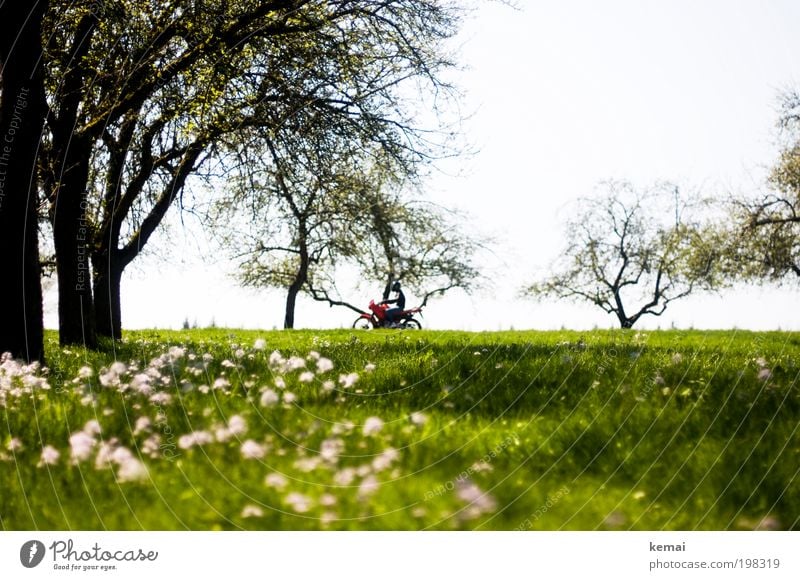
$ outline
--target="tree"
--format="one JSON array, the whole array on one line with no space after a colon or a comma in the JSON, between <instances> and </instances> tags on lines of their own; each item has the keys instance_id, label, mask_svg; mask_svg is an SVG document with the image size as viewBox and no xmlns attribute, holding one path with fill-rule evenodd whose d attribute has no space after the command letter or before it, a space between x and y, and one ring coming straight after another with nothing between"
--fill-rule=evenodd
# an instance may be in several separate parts
<instances>
[{"instance_id":1,"label":"tree","mask_svg":"<svg viewBox=\"0 0 800 580\"><path fill-rule=\"evenodd\" d=\"M300 111L315 114L326 123L358 133L362 146L373 143L409 165L428 155L422 133L399 90L409 82L427 83L438 94L448 91L437 75L449 64L442 43L454 33L458 14L450 5L434 0L394 0L378 4L365 0L339 0L322 3L299 0L217 2L213 1L136 2L121 0L112 4L63 3L49 15L53 37L48 53L51 94L50 136L44 161L58 270L60 337L63 342L94 343L93 328L118 338L120 331L119 281L124 267L138 255L171 206L181 201L187 182L203 167L215 163L226 172L229 168L222 161L246 147L252 131L266 131L290 124ZM85 266L86 247L91 252L94 271L94 294ZM89 240L85 247L75 243L82 227ZM97 325L91 311L97 306Z\"/></svg>"},{"instance_id":2,"label":"tree","mask_svg":"<svg viewBox=\"0 0 800 580\"><path fill-rule=\"evenodd\" d=\"M39 261L38 236L36 155L38 150L45 108L43 78L40 62L42 51L42 20L48 2L40 0L24 7L7 2L0 3L0 60L2 67L0 74L0 185L0 248L3 256L4 282L0 286L0 300L4 308L3 321L0 325L0 353L6 352L29 361L43 360L43 337L42 294Z\"/></svg>"},{"instance_id":3,"label":"tree","mask_svg":"<svg viewBox=\"0 0 800 580\"><path fill-rule=\"evenodd\" d=\"M717 250L708 244L701 217L701 204L682 198L677 186L664 184L640 193L628 182L611 182L606 184L606 193L599 197L580 200L566 227L567 246L562 253L563 258L554 265L555 273L523 290L524 295L587 301L616 316L622 328L631 328L643 315L661 316L670 303L699 290L710 290L720 283L715 267L718 262Z\"/></svg>"},{"instance_id":4,"label":"tree","mask_svg":"<svg viewBox=\"0 0 800 580\"><path fill-rule=\"evenodd\" d=\"M783 95L779 125L784 141L783 148L768 180L770 192L756 199L737 198L733 200L733 228L729 228L728 250L726 254L730 276L737 279L779 282L800 277L800 93L790 92Z\"/></svg>"}]
</instances>

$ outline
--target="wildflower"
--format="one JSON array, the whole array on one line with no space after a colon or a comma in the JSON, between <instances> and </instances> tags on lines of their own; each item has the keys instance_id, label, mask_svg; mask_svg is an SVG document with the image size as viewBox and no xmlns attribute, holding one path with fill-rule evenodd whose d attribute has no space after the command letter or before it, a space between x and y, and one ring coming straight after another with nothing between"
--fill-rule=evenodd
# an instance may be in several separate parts
<instances>
[{"instance_id":1,"label":"wildflower","mask_svg":"<svg viewBox=\"0 0 800 580\"><path fill-rule=\"evenodd\" d=\"M263 392L261 396L260 402L262 406L267 407L275 405L279 402L279 398L277 394L272 390L267 388Z\"/></svg>"},{"instance_id":2,"label":"wildflower","mask_svg":"<svg viewBox=\"0 0 800 580\"><path fill-rule=\"evenodd\" d=\"M225 359L221 362L221 366L225 368L234 368L237 366L233 362L227 359Z\"/></svg>"},{"instance_id":3,"label":"wildflower","mask_svg":"<svg viewBox=\"0 0 800 580\"><path fill-rule=\"evenodd\" d=\"M118 480L122 482L139 481L147 478L148 474L147 469L143 463L134 457L129 457L121 462L117 475Z\"/></svg>"},{"instance_id":4,"label":"wildflower","mask_svg":"<svg viewBox=\"0 0 800 580\"><path fill-rule=\"evenodd\" d=\"M376 369L376 365L372 363L369 363L365 365L364 370L367 372L372 372Z\"/></svg>"},{"instance_id":5,"label":"wildflower","mask_svg":"<svg viewBox=\"0 0 800 580\"><path fill-rule=\"evenodd\" d=\"M423 426L427 422L428 418L426 415L420 412L413 412L410 416L411 423L418 427Z\"/></svg>"},{"instance_id":6,"label":"wildflower","mask_svg":"<svg viewBox=\"0 0 800 580\"><path fill-rule=\"evenodd\" d=\"M310 472L317 468L320 462L318 458L309 458L303 457L294 462L294 466L299 470L303 472Z\"/></svg>"},{"instance_id":7,"label":"wildflower","mask_svg":"<svg viewBox=\"0 0 800 580\"><path fill-rule=\"evenodd\" d=\"M41 467L45 465L55 465L60 457L60 452L50 445L46 445L42 450L38 466Z\"/></svg>"},{"instance_id":8,"label":"wildflower","mask_svg":"<svg viewBox=\"0 0 800 580\"><path fill-rule=\"evenodd\" d=\"M358 491L358 495L363 498L374 493L378 489L380 484L377 480L374 475L370 475L363 479L359 487Z\"/></svg>"},{"instance_id":9,"label":"wildflower","mask_svg":"<svg viewBox=\"0 0 800 580\"><path fill-rule=\"evenodd\" d=\"M234 353L235 358L240 359L244 357L246 353L245 352L243 349L237 349Z\"/></svg>"},{"instance_id":10,"label":"wildflower","mask_svg":"<svg viewBox=\"0 0 800 580\"><path fill-rule=\"evenodd\" d=\"M242 445L240 450L242 455L245 459L259 459L263 458L265 454L265 450L263 446L251 439L247 439Z\"/></svg>"},{"instance_id":11,"label":"wildflower","mask_svg":"<svg viewBox=\"0 0 800 580\"><path fill-rule=\"evenodd\" d=\"M94 374L94 372L92 368L87 366L84 366L79 369L78 374L78 378L82 379L86 379L90 377Z\"/></svg>"},{"instance_id":12,"label":"wildflower","mask_svg":"<svg viewBox=\"0 0 800 580\"><path fill-rule=\"evenodd\" d=\"M313 360L319 360L321 356L319 352L313 350L309 352L308 359Z\"/></svg>"},{"instance_id":13,"label":"wildflower","mask_svg":"<svg viewBox=\"0 0 800 580\"><path fill-rule=\"evenodd\" d=\"M247 430L247 424L245 419L239 415L235 415L229 418L228 425L228 429L232 435L240 435L244 434Z\"/></svg>"},{"instance_id":14,"label":"wildflower","mask_svg":"<svg viewBox=\"0 0 800 580\"><path fill-rule=\"evenodd\" d=\"M213 384L213 388L219 390L227 391L231 386L229 381L224 378L217 378Z\"/></svg>"},{"instance_id":15,"label":"wildflower","mask_svg":"<svg viewBox=\"0 0 800 580\"><path fill-rule=\"evenodd\" d=\"M89 434L83 431L77 431L70 436L69 441L71 449L71 457L74 464L88 459L96 443L95 439Z\"/></svg>"},{"instance_id":16,"label":"wildflower","mask_svg":"<svg viewBox=\"0 0 800 580\"><path fill-rule=\"evenodd\" d=\"M139 434L150 429L151 423L150 419L146 416L142 416L137 419L135 425L133 433L135 435Z\"/></svg>"},{"instance_id":17,"label":"wildflower","mask_svg":"<svg viewBox=\"0 0 800 580\"><path fill-rule=\"evenodd\" d=\"M321 374L325 373L333 369L334 366L331 360L325 357L317 359L317 372Z\"/></svg>"},{"instance_id":18,"label":"wildflower","mask_svg":"<svg viewBox=\"0 0 800 580\"><path fill-rule=\"evenodd\" d=\"M20 439L15 437L12 437L7 444L6 447L8 451L15 452L20 451L23 447L22 443Z\"/></svg>"},{"instance_id":19,"label":"wildflower","mask_svg":"<svg viewBox=\"0 0 800 580\"><path fill-rule=\"evenodd\" d=\"M298 370L306 367L306 360L300 357L293 356L285 363L289 370Z\"/></svg>"},{"instance_id":20,"label":"wildflower","mask_svg":"<svg viewBox=\"0 0 800 580\"><path fill-rule=\"evenodd\" d=\"M335 388L335 382L329 380L324 382L323 383L322 387L324 392L330 392L334 390Z\"/></svg>"},{"instance_id":21,"label":"wildflower","mask_svg":"<svg viewBox=\"0 0 800 580\"><path fill-rule=\"evenodd\" d=\"M289 481L282 475L278 473L273 472L266 476L265 480L265 484L269 487L277 489L282 489L286 487Z\"/></svg>"},{"instance_id":22,"label":"wildflower","mask_svg":"<svg viewBox=\"0 0 800 580\"><path fill-rule=\"evenodd\" d=\"M496 507L496 501L491 496L484 492L475 484L469 481L457 481L457 497L470 505L466 513L469 517L476 517L484 513L493 511Z\"/></svg>"},{"instance_id":23,"label":"wildflower","mask_svg":"<svg viewBox=\"0 0 800 580\"><path fill-rule=\"evenodd\" d=\"M296 492L292 492L285 497L285 502L291 506L293 510L299 513L307 512L311 506L311 500L306 496Z\"/></svg>"},{"instance_id":24,"label":"wildflower","mask_svg":"<svg viewBox=\"0 0 800 580\"><path fill-rule=\"evenodd\" d=\"M155 405L166 405L170 404L172 400L172 396L169 394L164 392L160 392L152 395L148 400Z\"/></svg>"},{"instance_id":25,"label":"wildflower","mask_svg":"<svg viewBox=\"0 0 800 580\"><path fill-rule=\"evenodd\" d=\"M209 353L204 353L202 357L203 361L207 363L212 361L213 360L213 356Z\"/></svg>"},{"instance_id":26,"label":"wildflower","mask_svg":"<svg viewBox=\"0 0 800 580\"><path fill-rule=\"evenodd\" d=\"M263 351L266 347L266 342L264 339L260 338L255 340L254 345L254 349L259 351Z\"/></svg>"},{"instance_id":27,"label":"wildflower","mask_svg":"<svg viewBox=\"0 0 800 580\"><path fill-rule=\"evenodd\" d=\"M334 482L338 485L346 486L351 484L355 478L356 474L354 469L349 467L341 470L336 473L333 478Z\"/></svg>"},{"instance_id":28,"label":"wildflower","mask_svg":"<svg viewBox=\"0 0 800 580\"><path fill-rule=\"evenodd\" d=\"M351 373L346 375L344 374L340 375L339 379L339 383L346 389L352 387L358 380L360 376L356 373Z\"/></svg>"},{"instance_id":29,"label":"wildflower","mask_svg":"<svg viewBox=\"0 0 800 580\"><path fill-rule=\"evenodd\" d=\"M285 383L284 379L279 376L275 378L274 383L276 387L282 390L285 389L286 384Z\"/></svg>"},{"instance_id":30,"label":"wildflower","mask_svg":"<svg viewBox=\"0 0 800 580\"><path fill-rule=\"evenodd\" d=\"M148 374L140 373L135 375L131 381L130 386L132 389L144 395L148 395L153 392L152 381L151 377Z\"/></svg>"},{"instance_id":31,"label":"wildflower","mask_svg":"<svg viewBox=\"0 0 800 580\"><path fill-rule=\"evenodd\" d=\"M319 497L319 502L321 506L329 507L335 505L337 501L335 496L331 494L326 493Z\"/></svg>"},{"instance_id":32,"label":"wildflower","mask_svg":"<svg viewBox=\"0 0 800 580\"><path fill-rule=\"evenodd\" d=\"M767 368L761 368L757 374L757 378L762 381L765 381L771 378L772 374L771 370Z\"/></svg>"},{"instance_id":33,"label":"wildflower","mask_svg":"<svg viewBox=\"0 0 800 580\"><path fill-rule=\"evenodd\" d=\"M247 504L243 509L241 515L242 518L249 518L254 517L258 518L263 516L263 510L259 507L252 504Z\"/></svg>"},{"instance_id":34,"label":"wildflower","mask_svg":"<svg viewBox=\"0 0 800 580\"><path fill-rule=\"evenodd\" d=\"M194 432L181 436L178 441L178 446L183 449L189 449L194 446L197 445L201 446L213 442L213 437L208 431L195 431Z\"/></svg>"},{"instance_id":35,"label":"wildflower","mask_svg":"<svg viewBox=\"0 0 800 580\"><path fill-rule=\"evenodd\" d=\"M372 464L373 469L377 472L389 468L393 462L397 460L399 456L399 452L395 449L390 447L385 450L379 455L373 459Z\"/></svg>"},{"instance_id":36,"label":"wildflower","mask_svg":"<svg viewBox=\"0 0 800 580\"><path fill-rule=\"evenodd\" d=\"M289 404L293 404L296 400L296 395L293 393L288 391L284 393L283 398L284 403Z\"/></svg>"},{"instance_id":37,"label":"wildflower","mask_svg":"<svg viewBox=\"0 0 800 580\"><path fill-rule=\"evenodd\" d=\"M283 366L284 360L280 352L278 351L273 351L270 355L269 359L269 363L271 367L278 367Z\"/></svg>"},{"instance_id":38,"label":"wildflower","mask_svg":"<svg viewBox=\"0 0 800 580\"><path fill-rule=\"evenodd\" d=\"M381 431L383 427L384 423L380 418L372 416L368 418L365 422L363 428L363 434L366 436L374 435Z\"/></svg>"},{"instance_id":39,"label":"wildflower","mask_svg":"<svg viewBox=\"0 0 800 580\"><path fill-rule=\"evenodd\" d=\"M320 456L324 461L334 462L338 460L338 456L342 451L344 447L344 442L340 439L324 439L321 445L320 452Z\"/></svg>"},{"instance_id":40,"label":"wildflower","mask_svg":"<svg viewBox=\"0 0 800 580\"><path fill-rule=\"evenodd\" d=\"M671 358L671 362L676 365L680 363L683 359L683 356L679 353L675 353Z\"/></svg>"},{"instance_id":41,"label":"wildflower","mask_svg":"<svg viewBox=\"0 0 800 580\"><path fill-rule=\"evenodd\" d=\"M298 378L299 382L304 383L309 383L313 381L315 376L313 372L308 371L304 371L306 372L301 373Z\"/></svg>"}]
</instances>

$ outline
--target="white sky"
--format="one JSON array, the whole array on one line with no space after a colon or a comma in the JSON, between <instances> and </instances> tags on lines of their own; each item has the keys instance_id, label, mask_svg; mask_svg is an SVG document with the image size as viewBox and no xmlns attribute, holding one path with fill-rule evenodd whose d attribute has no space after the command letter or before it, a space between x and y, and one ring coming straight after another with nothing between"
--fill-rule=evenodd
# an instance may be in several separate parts
<instances>
[{"instance_id":1,"label":"white sky","mask_svg":"<svg viewBox=\"0 0 800 580\"><path fill-rule=\"evenodd\" d=\"M597 182L615 177L644 185L664 179L709 193L752 192L762 183L764 169L775 157L777 99L780 89L800 85L800 33L800 3L795 0L562 0L546 2L519 0L520 12L488 2L469 20L462 34L461 60L468 69L457 77L468 98L463 110L476 112L466 125L467 139L481 148L474 158L448 164L430 185L434 199L470 212L481 231L498 236L497 254L485 263L495 287L471 298L454 293L429 303L423 323L426 327L473 330L613 327L615 318L591 307L555 302L540 304L516 299L518 287L537 276L557 255L562 243L560 210L573 198L590 194ZM178 328L185 317L204 326L213 319L220 326L267 329L283 325L283 297L279 292L242 290L222 275L223 266L197 257L193 243L178 244L170 260L184 254L184 266L144 257L123 279L123 327L128 328ZM643 320L639 327L800 329L799 284L785 290L751 289L673 303L662 317ZM296 327L348 327L355 314L301 299L296 315ZM46 302L46 325L56 327L56 303L51 292ZM348 297L363 305L383 289L376 286L372 295Z\"/></svg>"}]
</instances>

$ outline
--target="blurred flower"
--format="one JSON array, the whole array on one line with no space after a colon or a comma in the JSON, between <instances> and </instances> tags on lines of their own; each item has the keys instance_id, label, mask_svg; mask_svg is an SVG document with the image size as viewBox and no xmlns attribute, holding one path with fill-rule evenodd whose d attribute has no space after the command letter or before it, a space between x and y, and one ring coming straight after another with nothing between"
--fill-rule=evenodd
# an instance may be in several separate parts
<instances>
[{"instance_id":1,"label":"blurred flower","mask_svg":"<svg viewBox=\"0 0 800 580\"><path fill-rule=\"evenodd\" d=\"M317 373L323 374L333 369L334 366L331 360L327 358L322 357L317 360Z\"/></svg>"},{"instance_id":2,"label":"blurred flower","mask_svg":"<svg viewBox=\"0 0 800 580\"><path fill-rule=\"evenodd\" d=\"M291 506L293 510L299 513L307 512L311 506L311 500L306 496L296 492L292 492L285 497L285 502Z\"/></svg>"},{"instance_id":3,"label":"blurred flower","mask_svg":"<svg viewBox=\"0 0 800 580\"><path fill-rule=\"evenodd\" d=\"M208 431L194 431L194 432L181 436L178 441L178 446L183 449L189 449L196 445L202 446L213 442L213 437Z\"/></svg>"},{"instance_id":4,"label":"blurred flower","mask_svg":"<svg viewBox=\"0 0 800 580\"><path fill-rule=\"evenodd\" d=\"M761 368L757 374L757 378L762 381L765 381L771 378L772 374L771 370L767 368Z\"/></svg>"},{"instance_id":5,"label":"blurred flower","mask_svg":"<svg viewBox=\"0 0 800 580\"><path fill-rule=\"evenodd\" d=\"M372 372L376 369L376 365L372 363L367 363L364 368L365 372Z\"/></svg>"},{"instance_id":6,"label":"blurred flower","mask_svg":"<svg viewBox=\"0 0 800 580\"><path fill-rule=\"evenodd\" d=\"M266 347L266 342L264 339L260 338L255 340L254 345L254 349L260 351L264 350Z\"/></svg>"},{"instance_id":7,"label":"blurred flower","mask_svg":"<svg viewBox=\"0 0 800 580\"><path fill-rule=\"evenodd\" d=\"M259 507L252 504L247 504L243 509L241 515L242 518L249 518L254 517L259 518L263 516L263 510Z\"/></svg>"},{"instance_id":8,"label":"blurred flower","mask_svg":"<svg viewBox=\"0 0 800 580\"><path fill-rule=\"evenodd\" d=\"M356 373L351 373L347 374L340 375L339 379L339 383L346 389L352 387L358 380L360 376Z\"/></svg>"},{"instance_id":9,"label":"blurred flower","mask_svg":"<svg viewBox=\"0 0 800 580\"><path fill-rule=\"evenodd\" d=\"M420 412L413 412L410 416L410 420L412 424L419 427L423 426L427 421L427 416Z\"/></svg>"},{"instance_id":10,"label":"blurred flower","mask_svg":"<svg viewBox=\"0 0 800 580\"><path fill-rule=\"evenodd\" d=\"M304 383L308 383L313 382L315 376L313 372L308 371L304 371L306 372L301 373L298 378L299 382Z\"/></svg>"},{"instance_id":11,"label":"blurred flower","mask_svg":"<svg viewBox=\"0 0 800 580\"><path fill-rule=\"evenodd\" d=\"M273 406L279 402L279 398L277 394L272 390L267 388L263 392L260 400L260 404L265 407Z\"/></svg>"},{"instance_id":12,"label":"blurred flower","mask_svg":"<svg viewBox=\"0 0 800 580\"><path fill-rule=\"evenodd\" d=\"M77 431L70 436L69 441L71 449L71 458L74 464L89 459L96 444L95 439L89 434L83 431Z\"/></svg>"},{"instance_id":13,"label":"blurred flower","mask_svg":"<svg viewBox=\"0 0 800 580\"><path fill-rule=\"evenodd\" d=\"M380 485L378 481L374 475L369 475L363 479L359 487L358 491L358 495L363 498L376 492Z\"/></svg>"},{"instance_id":14,"label":"blurred flower","mask_svg":"<svg viewBox=\"0 0 800 580\"><path fill-rule=\"evenodd\" d=\"M143 463L134 457L130 457L119 464L120 466L117 475L118 480L122 482L139 481L147 478L148 474L147 469Z\"/></svg>"},{"instance_id":15,"label":"blurred flower","mask_svg":"<svg viewBox=\"0 0 800 580\"><path fill-rule=\"evenodd\" d=\"M366 419L363 428L363 434L366 436L374 435L381 431L385 423L379 418L373 416Z\"/></svg>"},{"instance_id":16,"label":"blurred flower","mask_svg":"<svg viewBox=\"0 0 800 580\"><path fill-rule=\"evenodd\" d=\"M242 445L240 450L242 455L245 459L259 459L264 457L265 453L265 448L261 445L254 441L248 438Z\"/></svg>"},{"instance_id":17,"label":"blurred flower","mask_svg":"<svg viewBox=\"0 0 800 580\"><path fill-rule=\"evenodd\" d=\"M38 464L39 467L46 465L55 465L60 457L60 452L50 445L46 445L42 450L40 458L40 462Z\"/></svg>"},{"instance_id":18,"label":"blurred flower","mask_svg":"<svg viewBox=\"0 0 800 580\"><path fill-rule=\"evenodd\" d=\"M267 475L265 479L265 484L270 487L277 489L282 489L286 487L289 481L282 475L274 472Z\"/></svg>"},{"instance_id":19,"label":"blurred flower","mask_svg":"<svg viewBox=\"0 0 800 580\"><path fill-rule=\"evenodd\" d=\"M395 449L390 447L385 450L379 455L373 459L372 466L375 471L381 471L390 467L392 463L399 458L399 452Z\"/></svg>"}]
</instances>

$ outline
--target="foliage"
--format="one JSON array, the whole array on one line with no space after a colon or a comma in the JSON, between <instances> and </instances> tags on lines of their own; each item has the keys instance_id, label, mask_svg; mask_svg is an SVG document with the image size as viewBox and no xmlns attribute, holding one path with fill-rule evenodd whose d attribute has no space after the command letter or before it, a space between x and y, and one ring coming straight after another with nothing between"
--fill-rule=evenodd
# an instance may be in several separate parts
<instances>
[{"instance_id":1,"label":"foliage","mask_svg":"<svg viewBox=\"0 0 800 580\"><path fill-rule=\"evenodd\" d=\"M622 328L630 328L644 315L661 315L669 304L699 290L708 290L721 283L715 269L718 259L715 249L706 236L708 229L702 222L702 203L683 197L676 185L662 184L640 193L629 182L608 182L604 196L578 201L567 222L565 236L568 241L560 262L554 265L555 274L525 289L524 294L531 296L546 296L587 301L616 316Z\"/></svg>"}]
</instances>

